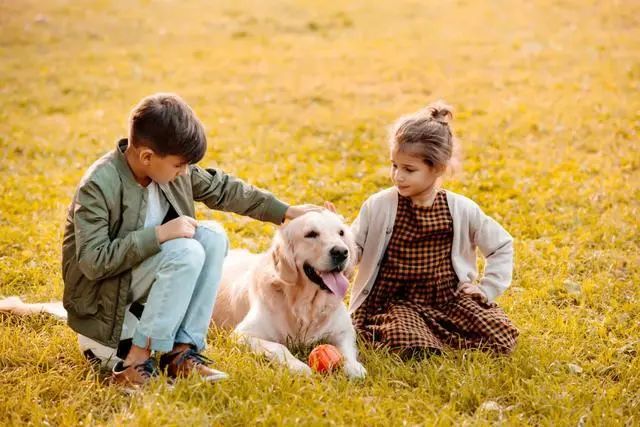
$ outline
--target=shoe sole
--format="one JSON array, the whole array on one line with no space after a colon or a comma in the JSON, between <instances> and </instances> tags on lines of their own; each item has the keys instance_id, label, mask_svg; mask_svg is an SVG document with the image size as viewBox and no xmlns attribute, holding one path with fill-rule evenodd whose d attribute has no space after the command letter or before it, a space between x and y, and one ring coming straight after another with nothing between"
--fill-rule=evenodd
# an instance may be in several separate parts
<instances>
[{"instance_id":1,"label":"shoe sole","mask_svg":"<svg viewBox=\"0 0 640 427\"><path fill-rule=\"evenodd\" d=\"M229 378L229 375L225 373L221 372L215 374L205 377L203 377L206 382L214 382L226 380Z\"/></svg>"},{"instance_id":2,"label":"shoe sole","mask_svg":"<svg viewBox=\"0 0 640 427\"><path fill-rule=\"evenodd\" d=\"M198 377L207 383L212 382L217 382L227 380L229 377L229 375L223 372L219 372L220 373L213 374L205 377L203 376ZM187 377L173 377L175 378L168 377L169 384L173 384L180 379L189 378ZM198 374L194 374L194 376L196 375Z\"/></svg>"}]
</instances>

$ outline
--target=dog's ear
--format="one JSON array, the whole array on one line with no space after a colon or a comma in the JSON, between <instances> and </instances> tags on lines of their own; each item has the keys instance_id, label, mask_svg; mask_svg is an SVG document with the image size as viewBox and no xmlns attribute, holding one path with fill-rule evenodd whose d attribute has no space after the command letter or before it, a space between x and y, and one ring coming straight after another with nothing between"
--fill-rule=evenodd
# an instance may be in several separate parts
<instances>
[{"instance_id":1,"label":"dog's ear","mask_svg":"<svg viewBox=\"0 0 640 427\"><path fill-rule=\"evenodd\" d=\"M297 281L298 273L293 252L287 240L286 233L281 229L277 233L272 246L271 254L276 275L278 279L286 284L295 284Z\"/></svg>"}]
</instances>

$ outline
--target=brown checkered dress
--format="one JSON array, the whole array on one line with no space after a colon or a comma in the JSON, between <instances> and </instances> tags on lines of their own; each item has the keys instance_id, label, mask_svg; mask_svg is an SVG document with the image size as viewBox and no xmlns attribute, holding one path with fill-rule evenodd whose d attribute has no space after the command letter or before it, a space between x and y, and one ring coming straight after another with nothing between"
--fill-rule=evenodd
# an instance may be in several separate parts
<instances>
[{"instance_id":1,"label":"brown checkered dress","mask_svg":"<svg viewBox=\"0 0 640 427\"><path fill-rule=\"evenodd\" d=\"M442 190L437 193L433 206L419 207L413 205L410 199L400 196L394 230L371 293L354 315L354 325L361 338L375 346L384 346L401 353L418 351L439 352L447 347L461 349L475 348L488 349L501 353L508 353L514 348L518 332L501 309L495 303L484 303L455 291L459 282L452 265L451 256L453 233L453 223L447 203L446 192Z\"/></svg>"}]
</instances>

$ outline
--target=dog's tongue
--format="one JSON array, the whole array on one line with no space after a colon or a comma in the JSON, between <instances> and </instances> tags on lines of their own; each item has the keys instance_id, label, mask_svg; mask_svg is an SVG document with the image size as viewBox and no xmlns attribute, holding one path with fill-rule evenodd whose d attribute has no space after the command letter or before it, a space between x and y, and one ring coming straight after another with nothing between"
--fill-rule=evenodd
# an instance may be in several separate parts
<instances>
[{"instance_id":1,"label":"dog's tongue","mask_svg":"<svg viewBox=\"0 0 640 427\"><path fill-rule=\"evenodd\" d=\"M321 278L327 286L333 293L341 298L345 297L349 283L345 276L340 272L330 272L326 273L320 273Z\"/></svg>"}]
</instances>

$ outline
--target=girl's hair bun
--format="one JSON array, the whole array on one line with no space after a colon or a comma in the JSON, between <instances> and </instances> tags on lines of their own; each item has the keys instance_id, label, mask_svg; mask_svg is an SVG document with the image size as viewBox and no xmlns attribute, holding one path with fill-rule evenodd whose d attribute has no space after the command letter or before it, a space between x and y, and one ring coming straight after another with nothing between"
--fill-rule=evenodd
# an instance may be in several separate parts
<instances>
[{"instance_id":1,"label":"girl's hair bun","mask_svg":"<svg viewBox=\"0 0 640 427\"><path fill-rule=\"evenodd\" d=\"M426 106L426 107L415 113L401 117L395 122L391 130L390 141L391 146L400 149L410 149L410 154L418 156L430 167L451 165L455 167L459 161L459 148L449 124L453 117L452 108L443 101L439 100Z\"/></svg>"},{"instance_id":2,"label":"girl's hair bun","mask_svg":"<svg viewBox=\"0 0 640 427\"><path fill-rule=\"evenodd\" d=\"M448 125L452 118L453 118L452 107L442 101L437 101L430 104L424 108L423 112L427 117L431 119L439 122Z\"/></svg>"}]
</instances>

